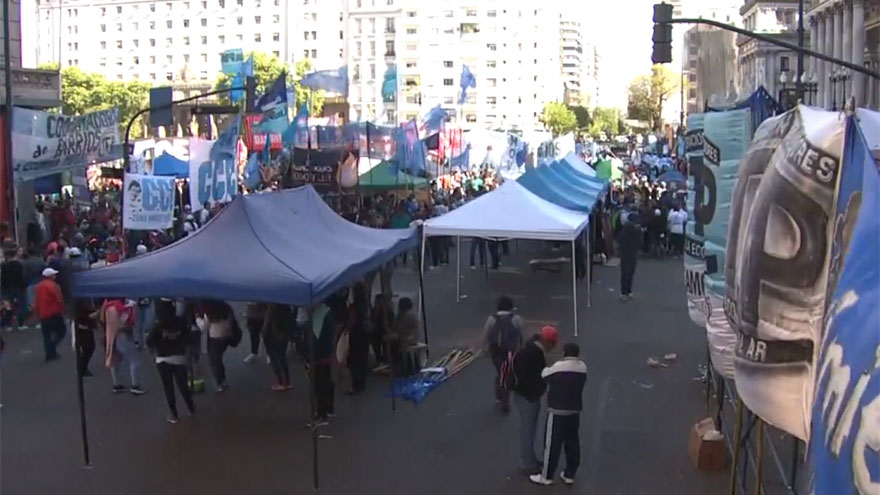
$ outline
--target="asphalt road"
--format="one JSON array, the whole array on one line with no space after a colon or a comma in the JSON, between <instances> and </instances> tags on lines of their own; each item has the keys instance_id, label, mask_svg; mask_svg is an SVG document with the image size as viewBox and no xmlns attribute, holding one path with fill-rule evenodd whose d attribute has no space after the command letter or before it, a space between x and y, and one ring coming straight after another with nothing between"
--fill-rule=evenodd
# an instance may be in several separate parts
<instances>
[{"instance_id":1,"label":"asphalt road","mask_svg":"<svg viewBox=\"0 0 880 495\"><path fill-rule=\"evenodd\" d=\"M366 394L352 399L337 393L337 417L319 440L319 476L322 493L443 494L571 493L597 495L710 495L724 493L728 475L696 473L687 456L688 428L706 412L702 384L695 380L705 352L705 333L690 323L686 314L681 261L641 261L634 284L637 300L623 304L616 299L617 267L598 267L590 309L584 284L579 284L580 337L573 338L570 269L558 273L532 272L526 263L530 257L554 257L545 244L511 241L512 254L498 272L462 270L463 301L455 303L455 265L432 270L425 275L429 336L433 359L455 346L478 344L484 322L501 292L513 297L531 332L548 323L557 324L564 339L579 341L589 372L581 424L582 464L575 486L534 487L517 470L517 419L515 413L505 417L495 410L491 392L492 368L486 360L478 361L438 388L420 406L402 402L394 414L386 396L387 379L372 376ZM95 357L91 366L96 376L86 381L87 420L93 466L84 470L72 353L68 342L62 345L63 359L47 365L42 362L39 337L35 332L4 333L7 345L2 362L2 409L0 413L0 492L5 495L300 494L313 493L311 435L307 428L308 400L306 375L298 365L293 368L294 390L286 394L270 393L271 373L263 358L252 365L242 365L248 339L226 356L230 389L220 396L210 392L197 397L198 415L171 426L165 422L166 408L155 368L146 356L142 372L148 396L111 395L109 373ZM418 279L411 269L394 275L395 292L414 294ZM675 352L678 359L667 368L648 368L646 358Z\"/></svg>"}]
</instances>

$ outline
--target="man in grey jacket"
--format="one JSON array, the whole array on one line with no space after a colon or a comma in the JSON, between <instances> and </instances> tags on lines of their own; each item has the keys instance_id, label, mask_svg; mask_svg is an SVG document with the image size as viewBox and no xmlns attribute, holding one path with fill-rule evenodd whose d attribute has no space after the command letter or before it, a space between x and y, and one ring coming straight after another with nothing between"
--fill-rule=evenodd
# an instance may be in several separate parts
<instances>
[{"instance_id":1,"label":"man in grey jacket","mask_svg":"<svg viewBox=\"0 0 880 495\"><path fill-rule=\"evenodd\" d=\"M523 340L524 325L520 317L513 313L514 305L512 299L506 296L501 296L498 301L495 314L488 317L484 329L486 354L490 357L496 372L494 383L495 398L503 413L508 413L510 408L510 392L504 372L511 373L513 357L521 348Z\"/></svg>"}]
</instances>

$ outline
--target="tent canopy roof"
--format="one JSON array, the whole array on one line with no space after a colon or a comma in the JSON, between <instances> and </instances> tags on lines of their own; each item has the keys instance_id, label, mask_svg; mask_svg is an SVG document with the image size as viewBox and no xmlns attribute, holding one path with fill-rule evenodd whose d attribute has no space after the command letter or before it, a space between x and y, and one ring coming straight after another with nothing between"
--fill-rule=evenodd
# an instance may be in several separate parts
<instances>
[{"instance_id":1,"label":"tent canopy roof","mask_svg":"<svg viewBox=\"0 0 880 495\"><path fill-rule=\"evenodd\" d=\"M176 243L152 253L127 260L119 264L78 273L73 278L73 293L78 297L178 297L273 302L306 306L316 304L418 242L417 230L412 228L391 230L371 229L348 222L329 208L310 185L294 189L238 197L206 226Z\"/></svg>"},{"instance_id":2,"label":"tent canopy roof","mask_svg":"<svg viewBox=\"0 0 880 495\"><path fill-rule=\"evenodd\" d=\"M448 213L425 222L425 235L468 236L490 238L511 238L553 240L573 240L587 226L589 219L588 214L563 208L544 200L532 193L515 181L507 181L498 188Z\"/></svg>"},{"instance_id":3,"label":"tent canopy roof","mask_svg":"<svg viewBox=\"0 0 880 495\"><path fill-rule=\"evenodd\" d=\"M559 164L574 171L579 175L591 177L596 177L596 171L588 164L574 153L570 152L558 162Z\"/></svg>"},{"instance_id":4,"label":"tent canopy roof","mask_svg":"<svg viewBox=\"0 0 880 495\"><path fill-rule=\"evenodd\" d=\"M567 209L585 212L590 212L604 193L607 182L591 178L574 181L567 178L557 170L557 164L554 162L549 165L536 168L528 171L519 178L518 182L531 192L550 202Z\"/></svg>"},{"instance_id":5,"label":"tent canopy roof","mask_svg":"<svg viewBox=\"0 0 880 495\"><path fill-rule=\"evenodd\" d=\"M359 185L361 188L380 189L391 189L411 187L421 188L428 186L428 181L420 177L416 177L399 170L395 175L391 161L383 160L369 169L360 173L359 178Z\"/></svg>"}]
</instances>

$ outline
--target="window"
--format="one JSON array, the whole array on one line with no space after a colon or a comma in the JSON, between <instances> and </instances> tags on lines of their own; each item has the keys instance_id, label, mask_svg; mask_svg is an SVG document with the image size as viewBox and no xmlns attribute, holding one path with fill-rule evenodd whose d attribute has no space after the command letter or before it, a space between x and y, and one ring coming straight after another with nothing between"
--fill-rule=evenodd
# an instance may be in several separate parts
<instances>
[{"instance_id":1,"label":"window","mask_svg":"<svg viewBox=\"0 0 880 495\"><path fill-rule=\"evenodd\" d=\"M101 59L99 65L102 67L106 67L106 59L102 58Z\"/></svg>"},{"instance_id":2,"label":"window","mask_svg":"<svg viewBox=\"0 0 880 495\"><path fill-rule=\"evenodd\" d=\"M166 38L166 41L165 46L168 47L172 47L173 43L173 42L172 38L168 37L170 38Z\"/></svg>"},{"instance_id":3,"label":"window","mask_svg":"<svg viewBox=\"0 0 880 495\"><path fill-rule=\"evenodd\" d=\"M413 27L410 27L406 29L406 34L410 35L414 35L417 34L417 28Z\"/></svg>"},{"instance_id":4,"label":"window","mask_svg":"<svg viewBox=\"0 0 880 495\"><path fill-rule=\"evenodd\" d=\"M476 23L462 23L460 26L460 30L462 34L469 34L478 33L479 31L478 27Z\"/></svg>"},{"instance_id":5,"label":"window","mask_svg":"<svg viewBox=\"0 0 880 495\"><path fill-rule=\"evenodd\" d=\"M476 9L470 9L466 10L466 16L469 17L475 17L477 16L477 12Z\"/></svg>"},{"instance_id":6,"label":"window","mask_svg":"<svg viewBox=\"0 0 880 495\"><path fill-rule=\"evenodd\" d=\"M190 60L190 56L189 54L184 54L183 56L184 60L185 61L183 62L188 64Z\"/></svg>"},{"instance_id":7,"label":"window","mask_svg":"<svg viewBox=\"0 0 880 495\"><path fill-rule=\"evenodd\" d=\"M101 49L106 49L106 41L101 41L100 43Z\"/></svg>"},{"instance_id":8,"label":"window","mask_svg":"<svg viewBox=\"0 0 880 495\"><path fill-rule=\"evenodd\" d=\"M280 40L280 33L273 33L272 38L274 42L279 42Z\"/></svg>"},{"instance_id":9,"label":"window","mask_svg":"<svg viewBox=\"0 0 880 495\"><path fill-rule=\"evenodd\" d=\"M274 14L272 20L273 24L278 24L280 21L280 17L278 14Z\"/></svg>"},{"instance_id":10,"label":"window","mask_svg":"<svg viewBox=\"0 0 880 495\"><path fill-rule=\"evenodd\" d=\"M417 66L417 62L415 61L407 61L405 65L407 69L408 68L416 68Z\"/></svg>"},{"instance_id":11,"label":"window","mask_svg":"<svg viewBox=\"0 0 880 495\"><path fill-rule=\"evenodd\" d=\"M487 11L487 17L491 17L493 18L497 16L497 12L494 10L491 10Z\"/></svg>"},{"instance_id":12,"label":"window","mask_svg":"<svg viewBox=\"0 0 880 495\"><path fill-rule=\"evenodd\" d=\"M219 35L218 37L218 41L221 45L225 43L225 35Z\"/></svg>"},{"instance_id":13,"label":"window","mask_svg":"<svg viewBox=\"0 0 880 495\"><path fill-rule=\"evenodd\" d=\"M237 42L238 41L240 42L243 41L243 35L240 33L236 35Z\"/></svg>"},{"instance_id":14,"label":"window","mask_svg":"<svg viewBox=\"0 0 880 495\"><path fill-rule=\"evenodd\" d=\"M203 27L207 27L207 19L205 18L203 18L200 20L202 28Z\"/></svg>"},{"instance_id":15,"label":"window","mask_svg":"<svg viewBox=\"0 0 880 495\"><path fill-rule=\"evenodd\" d=\"M454 14L453 11L449 10L448 10L444 12L444 16L447 18L452 18Z\"/></svg>"},{"instance_id":16,"label":"window","mask_svg":"<svg viewBox=\"0 0 880 495\"><path fill-rule=\"evenodd\" d=\"M133 64L135 65L139 65L139 58L138 56L134 56L133 59Z\"/></svg>"},{"instance_id":17,"label":"window","mask_svg":"<svg viewBox=\"0 0 880 495\"><path fill-rule=\"evenodd\" d=\"M360 80L360 65L356 65L355 64L353 73L352 80L356 82Z\"/></svg>"},{"instance_id":18,"label":"window","mask_svg":"<svg viewBox=\"0 0 880 495\"><path fill-rule=\"evenodd\" d=\"M789 57L783 55L780 59L780 71L783 72L787 72L790 70Z\"/></svg>"},{"instance_id":19,"label":"window","mask_svg":"<svg viewBox=\"0 0 880 495\"><path fill-rule=\"evenodd\" d=\"M207 8L207 0L202 0L201 4L203 9Z\"/></svg>"},{"instance_id":20,"label":"window","mask_svg":"<svg viewBox=\"0 0 880 495\"><path fill-rule=\"evenodd\" d=\"M696 99L696 90L693 88L692 88L688 90L688 99Z\"/></svg>"},{"instance_id":21,"label":"window","mask_svg":"<svg viewBox=\"0 0 880 495\"><path fill-rule=\"evenodd\" d=\"M101 7L101 17L106 16L106 9L105 7ZM47 18L49 14L47 10L47 13L46 11L47 16Z\"/></svg>"},{"instance_id":22,"label":"window","mask_svg":"<svg viewBox=\"0 0 880 495\"><path fill-rule=\"evenodd\" d=\"M207 61L207 55L206 53L202 53L200 56L201 61L202 63L206 63Z\"/></svg>"},{"instance_id":23,"label":"window","mask_svg":"<svg viewBox=\"0 0 880 495\"><path fill-rule=\"evenodd\" d=\"M260 24L261 22L261 16L254 16L255 24Z\"/></svg>"},{"instance_id":24,"label":"window","mask_svg":"<svg viewBox=\"0 0 880 495\"><path fill-rule=\"evenodd\" d=\"M152 3L148 5L151 12L155 12L155 5L156 4ZM155 77L154 78L155 80Z\"/></svg>"},{"instance_id":25,"label":"window","mask_svg":"<svg viewBox=\"0 0 880 495\"><path fill-rule=\"evenodd\" d=\"M123 44L122 40L117 40L116 43L117 49L122 49L123 45Z\"/></svg>"},{"instance_id":26,"label":"window","mask_svg":"<svg viewBox=\"0 0 880 495\"><path fill-rule=\"evenodd\" d=\"M238 25L242 25L243 23L243 18L238 16L236 20Z\"/></svg>"},{"instance_id":27,"label":"window","mask_svg":"<svg viewBox=\"0 0 880 495\"><path fill-rule=\"evenodd\" d=\"M254 41L258 43L261 42L261 34L259 33L255 33L254 37Z\"/></svg>"},{"instance_id":28,"label":"window","mask_svg":"<svg viewBox=\"0 0 880 495\"><path fill-rule=\"evenodd\" d=\"M309 50L304 50L303 54L304 58L308 58L309 56Z\"/></svg>"},{"instance_id":29,"label":"window","mask_svg":"<svg viewBox=\"0 0 880 495\"><path fill-rule=\"evenodd\" d=\"M237 5L239 6L243 6L243 0L236 0Z\"/></svg>"},{"instance_id":30,"label":"window","mask_svg":"<svg viewBox=\"0 0 880 495\"><path fill-rule=\"evenodd\" d=\"M190 45L190 38L189 36L185 36L183 39L184 43L186 46Z\"/></svg>"},{"instance_id":31,"label":"window","mask_svg":"<svg viewBox=\"0 0 880 495\"><path fill-rule=\"evenodd\" d=\"M474 114L467 114L466 117L466 121L469 123L476 123L477 119L476 115Z\"/></svg>"},{"instance_id":32,"label":"window","mask_svg":"<svg viewBox=\"0 0 880 495\"><path fill-rule=\"evenodd\" d=\"M453 86L454 83L452 78L444 78L443 81L443 85L446 86Z\"/></svg>"},{"instance_id":33,"label":"window","mask_svg":"<svg viewBox=\"0 0 880 495\"><path fill-rule=\"evenodd\" d=\"M317 35L316 31L311 31L311 39L313 40L317 40Z\"/></svg>"},{"instance_id":34,"label":"window","mask_svg":"<svg viewBox=\"0 0 880 495\"><path fill-rule=\"evenodd\" d=\"M693 73L689 73L688 76L688 81L692 83L696 82L696 74Z\"/></svg>"},{"instance_id":35,"label":"window","mask_svg":"<svg viewBox=\"0 0 880 495\"><path fill-rule=\"evenodd\" d=\"M172 29L172 26L173 24L171 20L167 20L169 21L166 21L166 28L168 29Z\"/></svg>"},{"instance_id":36,"label":"window","mask_svg":"<svg viewBox=\"0 0 880 495\"><path fill-rule=\"evenodd\" d=\"M183 22L183 26L184 28L188 28L190 24L189 19L184 19Z\"/></svg>"},{"instance_id":37,"label":"window","mask_svg":"<svg viewBox=\"0 0 880 495\"><path fill-rule=\"evenodd\" d=\"M409 43L406 45L406 49L409 51L417 51L418 49L418 45L415 43Z\"/></svg>"},{"instance_id":38,"label":"window","mask_svg":"<svg viewBox=\"0 0 880 495\"><path fill-rule=\"evenodd\" d=\"M101 32L106 32L106 26L105 24L101 24L100 27Z\"/></svg>"},{"instance_id":39,"label":"window","mask_svg":"<svg viewBox=\"0 0 880 495\"><path fill-rule=\"evenodd\" d=\"M151 30L155 30L155 23L154 21L150 21L149 25L149 29Z\"/></svg>"},{"instance_id":40,"label":"window","mask_svg":"<svg viewBox=\"0 0 880 495\"><path fill-rule=\"evenodd\" d=\"M150 73L150 79L153 81L157 80L156 79L156 74L154 73Z\"/></svg>"},{"instance_id":41,"label":"window","mask_svg":"<svg viewBox=\"0 0 880 495\"><path fill-rule=\"evenodd\" d=\"M497 50L497 45L495 44L487 44L487 48L491 51L493 51L493 52Z\"/></svg>"},{"instance_id":42,"label":"window","mask_svg":"<svg viewBox=\"0 0 880 495\"><path fill-rule=\"evenodd\" d=\"M139 45L139 40L135 39L133 41L134 47L138 47Z\"/></svg>"},{"instance_id":43,"label":"window","mask_svg":"<svg viewBox=\"0 0 880 495\"><path fill-rule=\"evenodd\" d=\"M225 0L218 0L218 4L220 8L225 8Z\"/></svg>"},{"instance_id":44,"label":"window","mask_svg":"<svg viewBox=\"0 0 880 495\"><path fill-rule=\"evenodd\" d=\"M450 96L448 96L443 98L443 104L448 105L452 105L454 102L454 98Z\"/></svg>"},{"instance_id":45,"label":"window","mask_svg":"<svg viewBox=\"0 0 880 495\"><path fill-rule=\"evenodd\" d=\"M171 2L166 2L166 7L168 11L171 11L173 8L173 3Z\"/></svg>"},{"instance_id":46,"label":"window","mask_svg":"<svg viewBox=\"0 0 880 495\"><path fill-rule=\"evenodd\" d=\"M207 45L207 36L201 36L201 44L203 45Z\"/></svg>"},{"instance_id":47,"label":"window","mask_svg":"<svg viewBox=\"0 0 880 495\"><path fill-rule=\"evenodd\" d=\"M370 64L370 78L371 80L376 78L376 68L375 64Z\"/></svg>"},{"instance_id":48,"label":"window","mask_svg":"<svg viewBox=\"0 0 880 495\"><path fill-rule=\"evenodd\" d=\"M494 78L487 78L486 81L488 87L493 87L497 86L497 80Z\"/></svg>"},{"instance_id":49,"label":"window","mask_svg":"<svg viewBox=\"0 0 880 495\"><path fill-rule=\"evenodd\" d=\"M362 32L362 19L357 19L355 20L356 26L356 32L357 34L361 34Z\"/></svg>"},{"instance_id":50,"label":"window","mask_svg":"<svg viewBox=\"0 0 880 495\"><path fill-rule=\"evenodd\" d=\"M317 51L316 49L312 49L311 52L311 58L317 58Z\"/></svg>"},{"instance_id":51,"label":"window","mask_svg":"<svg viewBox=\"0 0 880 495\"><path fill-rule=\"evenodd\" d=\"M362 56L362 46L361 42L356 42L355 45L355 55L358 59Z\"/></svg>"},{"instance_id":52,"label":"window","mask_svg":"<svg viewBox=\"0 0 880 495\"><path fill-rule=\"evenodd\" d=\"M357 8L361 8L362 6L362 0L357 0L356 2L356 6Z\"/></svg>"},{"instance_id":53,"label":"window","mask_svg":"<svg viewBox=\"0 0 880 495\"><path fill-rule=\"evenodd\" d=\"M203 80L207 80L208 78L208 72L206 71L200 71L200 78Z\"/></svg>"},{"instance_id":54,"label":"window","mask_svg":"<svg viewBox=\"0 0 880 495\"><path fill-rule=\"evenodd\" d=\"M156 61L156 57L154 56L150 56L150 63L151 65L155 65Z\"/></svg>"},{"instance_id":55,"label":"window","mask_svg":"<svg viewBox=\"0 0 880 495\"><path fill-rule=\"evenodd\" d=\"M486 65L488 69L489 68L496 68L496 61L487 61Z\"/></svg>"},{"instance_id":56,"label":"window","mask_svg":"<svg viewBox=\"0 0 880 495\"><path fill-rule=\"evenodd\" d=\"M486 99L486 103L490 105L496 105L497 101L497 98L493 96L488 96Z\"/></svg>"},{"instance_id":57,"label":"window","mask_svg":"<svg viewBox=\"0 0 880 495\"><path fill-rule=\"evenodd\" d=\"M393 56L395 55L394 42L389 40L385 42L385 56Z\"/></svg>"},{"instance_id":58,"label":"window","mask_svg":"<svg viewBox=\"0 0 880 495\"><path fill-rule=\"evenodd\" d=\"M151 47L155 47L156 45L156 40L152 38L149 41Z\"/></svg>"},{"instance_id":59,"label":"window","mask_svg":"<svg viewBox=\"0 0 880 495\"><path fill-rule=\"evenodd\" d=\"M395 26L394 19L395 18L389 17L385 19L386 23L386 27L385 29L386 33L394 33L395 31Z\"/></svg>"},{"instance_id":60,"label":"window","mask_svg":"<svg viewBox=\"0 0 880 495\"><path fill-rule=\"evenodd\" d=\"M412 18L416 17L417 13L418 12L412 11L408 11L407 13L407 17Z\"/></svg>"},{"instance_id":61,"label":"window","mask_svg":"<svg viewBox=\"0 0 880 495\"><path fill-rule=\"evenodd\" d=\"M116 9L117 14L121 14L122 12L122 6L117 6Z\"/></svg>"},{"instance_id":62,"label":"window","mask_svg":"<svg viewBox=\"0 0 880 495\"><path fill-rule=\"evenodd\" d=\"M166 63L168 64L172 64L173 62L173 55L167 55L166 58Z\"/></svg>"},{"instance_id":63,"label":"window","mask_svg":"<svg viewBox=\"0 0 880 495\"><path fill-rule=\"evenodd\" d=\"M280 57L280 52L276 50L272 52L274 57L277 59L281 58Z\"/></svg>"},{"instance_id":64,"label":"window","mask_svg":"<svg viewBox=\"0 0 880 495\"><path fill-rule=\"evenodd\" d=\"M443 61L443 67L446 68L453 68L453 61Z\"/></svg>"}]
</instances>

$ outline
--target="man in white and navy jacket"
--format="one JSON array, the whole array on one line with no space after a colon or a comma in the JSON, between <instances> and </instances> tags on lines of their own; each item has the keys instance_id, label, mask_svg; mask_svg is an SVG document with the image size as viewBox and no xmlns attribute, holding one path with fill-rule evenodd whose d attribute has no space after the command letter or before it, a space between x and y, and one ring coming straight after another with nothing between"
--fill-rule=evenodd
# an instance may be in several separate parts
<instances>
[{"instance_id":1,"label":"man in white and navy jacket","mask_svg":"<svg viewBox=\"0 0 880 495\"><path fill-rule=\"evenodd\" d=\"M568 343L563 346L563 359L544 369L541 375L548 387L547 398L548 413L545 432L544 461L542 472L531 476L530 480L537 484L546 485L552 484L555 471L559 462L561 451L565 450L566 466L560 477L567 484L573 484L580 459L579 428L580 413L582 409L582 395L587 376L587 369L585 363L579 359L579 346L574 343Z\"/></svg>"}]
</instances>

